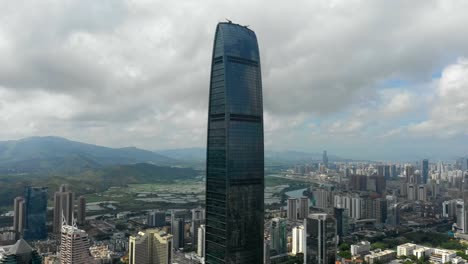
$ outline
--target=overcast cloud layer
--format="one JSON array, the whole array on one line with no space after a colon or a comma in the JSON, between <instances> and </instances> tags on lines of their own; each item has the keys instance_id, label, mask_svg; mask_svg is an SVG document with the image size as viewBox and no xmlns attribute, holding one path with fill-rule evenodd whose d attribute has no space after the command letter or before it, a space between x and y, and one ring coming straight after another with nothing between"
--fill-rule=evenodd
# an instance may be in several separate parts
<instances>
[{"instance_id":1,"label":"overcast cloud layer","mask_svg":"<svg viewBox=\"0 0 468 264\"><path fill-rule=\"evenodd\" d=\"M466 33L468 2L463 0L417 1L332 1L233 1L66 0L5 0L0 3L0 128L0 139L5 140L37 135L54 135L107 146L135 146L152 149L205 146L210 58L215 25L226 18L251 27L257 34L261 51L264 91L266 147L270 149L294 149L318 152L325 149L334 154L352 158L387 159L454 158L468 153L468 37Z\"/></svg>"}]
</instances>

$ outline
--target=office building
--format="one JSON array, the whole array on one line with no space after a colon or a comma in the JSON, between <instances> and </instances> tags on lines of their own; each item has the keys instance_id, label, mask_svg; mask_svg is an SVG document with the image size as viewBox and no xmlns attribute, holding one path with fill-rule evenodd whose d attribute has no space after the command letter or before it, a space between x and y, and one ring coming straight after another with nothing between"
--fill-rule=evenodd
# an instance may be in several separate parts
<instances>
[{"instance_id":1,"label":"office building","mask_svg":"<svg viewBox=\"0 0 468 264\"><path fill-rule=\"evenodd\" d=\"M334 217L336 221L337 230L338 242L341 242L343 237L347 235L348 234L349 226L349 214L348 209L334 207Z\"/></svg>"},{"instance_id":2,"label":"office building","mask_svg":"<svg viewBox=\"0 0 468 264\"><path fill-rule=\"evenodd\" d=\"M192 241L192 246L195 251L198 245L198 228L203 224L205 224L205 210L201 208L191 209L192 213L192 217L190 230Z\"/></svg>"},{"instance_id":3,"label":"office building","mask_svg":"<svg viewBox=\"0 0 468 264\"><path fill-rule=\"evenodd\" d=\"M298 218L302 220L303 219L307 218L307 217L309 214L309 198L307 197L301 197L299 201L299 211Z\"/></svg>"},{"instance_id":4,"label":"office building","mask_svg":"<svg viewBox=\"0 0 468 264\"><path fill-rule=\"evenodd\" d=\"M229 22L218 23L216 30L212 60L208 123L206 187L206 263L261 263L263 259L264 215L264 149L262 87L259 52L256 35L253 31L246 27Z\"/></svg>"},{"instance_id":5,"label":"office building","mask_svg":"<svg viewBox=\"0 0 468 264\"><path fill-rule=\"evenodd\" d=\"M304 253L305 243L305 230L303 225L299 225L301 226L297 226L292 229L292 254L295 255L300 253Z\"/></svg>"},{"instance_id":6,"label":"office building","mask_svg":"<svg viewBox=\"0 0 468 264\"><path fill-rule=\"evenodd\" d=\"M371 246L370 242L366 241L362 241L358 243L351 245L350 249L351 253L353 256L357 256L364 255L370 252Z\"/></svg>"},{"instance_id":7,"label":"office building","mask_svg":"<svg viewBox=\"0 0 468 264\"><path fill-rule=\"evenodd\" d=\"M416 185L411 183L407 185L407 199L410 200L414 201L417 200L418 196L418 189Z\"/></svg>"},{"instance_id":8,"label":"office building","mask_svg":"<svg viewBox=\"0 0 468 264\"><path fill-rule=\"evenodd\" d=\"M12 245L0 246L0 264L42 264L42 258L35 249L33 249L24 239L19 239L16 243Z\"/></svg>"},{"instance_id":9,"label":"office building","mask_svg":"<svg viewBox=\"0 0 468 264\"><path fill-rule=\"evenodd\" d=\"M388 207L387 216L387 222L386 220L387 225L394 228L399 226L400 224L400 208L399 204L394 204Z\"/></svg>"},{"instance_id":10,"label":"office building","mask_svg":"<svg viewBox=\"0 0 468 264\"><path fill-rule=\"evenodd\" d=\"M63 222L61 226L60 256L60 264L89 264L92 260L89 249L89 242L87 233L83 230L79 229L74 225L68 225L65 219L63 217Z\"/></svg>"},{"instance_id":11,"label":"office building","mask_svg":"<svg viewBox=\"0 0 468 264\"><path fill-rule=\"evenodd\" d=\"M313 194L315 202L314 207L320 209L325 210L332 207L333 197L333 191L327 190L329 189L324 189L320 188L313 191Z\"/></svg>"},{"instance_id":12,"label":"office building","mask_svg":"<svg viewBox=\"0 0 468 264\"><path fill-rule=\"evenodd\" d=\"M197 255L202 258L206 257L205 256L205 231L206 233L205 225L200 225L200 226L197 231L198 234L197 239Z\"/></svg>"},{"instance_id":13,"label":"office building","mask_svg":"<svg viewBox=\"0 0 468 264\"><path fill-rule=\"evenodd\" d=\"M384 224L386 223L388 210L387 205L387 200L383 198L379 198L374 200L374 208L376 223L379 224Z\"/></svg>"},{"instance_id":14,"label":"office building","mask_svg":"<svg viewBox=\"0 0 468 264\"><path fill-rule=\"evenodd\" d=\"M377 249L379 250L371 251L369 255L365 255L364 260L365 258L366 263L371 264L386 263L390 263L391 261L396 259L396 252L392 250L386 249L388 250L383 250Z\"/></svg>"},{"instance_id":15,"label":"office building","mask_svg":"<svg viewBox=\"0 0 468 264\"><path fill-rule=\"evenodd\" d=\"M298 200L295 198L290 198L288 199L287 208L287 214L288 220L293 221L297 221L297 215L298 217L297 210L297 204Z\"/></svg>"},{"instance_id":16,"label":"office building","mask_svg":"<svg viewBox=\"0 0 468 264\"><path fill-rule=\"evenodd\" d=\"M150 227L156 227L160 228L166 225L166 216L165 212L159 211L149 211L147 217L147 225Z\"/></svg>"},{"instance_id":17,"label":"office building","mask_svg":"<svg viewBox=\"0 0 468 264\"><path fill-rule=\"evenodd\" d=\"M418 192L417 190L418 199L416 200L423 201L427 201L427 186L425 185L420 185L418 187Z\"/></svg>"},{"instance_id":18,"label":"office building","mask_svg":"<svg viewBox=\"0 0 468 264\"><path fill-rule=\"evenodd\" d=\"M172 244L173 236L165 232L158 229L149 229L144 231L139 232L136 236L130 236L129 241L129 264L172 264Z\"/></svg>"},{"instance_id":19,"label":"office building","mask_svg":"<svg viewBox=\"0 0 468 264\"><path fill-rule=\"evenodd\" d=\"M332 216L321 213L316 214L310 214L308 218L304 220L304 225L306 229L306 244L304 256L304 263L331 264L335 263L337 242L336 227L336 221Z\"/></svg>"},{"instance_id":20,"label":"office building","mask_svg":"<svg viewBox=\"0 0 468 264\"><path fill-rule=\"evenodd\" d=\"M404 169L404 173L406 178L406 182L409 183L413 183L415 182L411 180L414 175L414 168L413 166L409 164L405 164Z\"/></svg>"},{"instance_id":21,"label":"office building","mask_svg":"<svg viewBox=\"0 0 468 264\"><path fill-rule=\"evenodd\" d=\"M271 222L270 235L271 245L271 249L274 253L271 254L273 255L279 255L287 253L287 222L285 219L279 218L273 218Z\"/></svg>"},{"instance_id":22,"label":"office building","mask_svg":"<svg viewBox=\"0 0 468 264\"><path fill-rule=\"evenodd\" d=\"M329 161L328 157L327 152L325 149L323 153L323 160L322 158L323 166L324 164L325 168L328 168L329 164L328 165Z\"/></svg>"},{"instance_id":23,"label":"office building","mask_svg":"<svg viewBox=\"0 0 468 264\"><path fill-rule=\"evenodd\" d=\"M185 244L185 222L183 218L175 218L173 222L171 227L172 229L173 241L173 245L174 249L183 249Z\"/></svg>"},{"instance_id":24,"label":"office building","mask_svg":"<svg viewBox=\"0 0 468 264\"><path fill-rule=\"evenodd\" d=\"M21 238L23 231L25 223L25 199L22 197L16 197L14 200L14 214L13 225L13 229L15 232L15 236L17 240Z\"/></svg>"},{"instance_id":25,"label":"office building","mask_svg":"<svg viewBox=\"0 0 468 264\"><path fill-rule=\"evenodd\" d=\"M47 209L48 187L35 187L29 186L25 188L25 207L26 211L24 232L23 236L25 240L41 240L47 238L47 230L46 223Z\"/></svg>"},{"instance_id":26,"label":"office building","mask_svg":"<svg viewBox=\"0 0 468 264\"><path fill-rule=\"evenodd\" d=\"M427 184L428 183L429 173L429 163L428 159L424 159L422 162L421 171L422 178L422 182L423 184Z\"/></svg>"},{"instance_id":27,"label":"office building","mask_svg":"<svg viewBox=\"0 0 468 264\"><path fill-rule=\"evenodd\" d=\"M366 191L367 189L367 178L369 178L365 175L352 174L350 180L350 186L349 186L351 190L362 191Z\"/></svg>"},{"instance_id":28,"label":"office building","mask_svg":"<svg viewBox=\"0 0 468 264\"><path fill-rule=\"evenodd\" d=\"M84 196L80 196L78 199L77 212L77 224L80 225L84 225L86 222L86 200Z\"/></svg>"},{"instance_id":29,"label":"office building","mask_svg":"<svg viewBox=\"0 0 468 264\"><path fill-rule=\"evenodd\" d=\"M54 204L53 227L53 232L57 234L61 232L62 217L65 217L67 225L71 225L73 220L74 204L74 194L69 190L69 186L65 184L60 186L59 191L54 193Z\"/></svg>"}]
</instances>

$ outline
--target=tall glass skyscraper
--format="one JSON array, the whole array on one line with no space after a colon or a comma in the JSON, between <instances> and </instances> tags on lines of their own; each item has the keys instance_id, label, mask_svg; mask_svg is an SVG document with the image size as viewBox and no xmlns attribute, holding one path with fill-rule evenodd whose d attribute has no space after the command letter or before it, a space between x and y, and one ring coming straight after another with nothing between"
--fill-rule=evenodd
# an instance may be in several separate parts
<instances>
[{"instance_id":1,"label":"tall glass skyscraper","mask_svg":"<svg viewBox=\"0 0 468 264\"><path fill-rule=\"evenodd\" d=\"M41 240L47 238L47 234L46 219L47 209L48 187L34 187L28 186L25 190L25 199L26 215L25 219L24 240Z\"/></svg>"},{"instance_id":2,"label":"tall glass skyscraper","mask_svg":"<svg viewBox=\"0 0 468 264\"><path fill-rule=\"evenodd\" d=\"M263 262L264 212L264 151L262 88L259 50L255 33L246 27L229 22L217 24L212 58L208 124L206 194L206 263L210 264L221 263L245 263L254 264Z\"/></svg>"}]
</instances>

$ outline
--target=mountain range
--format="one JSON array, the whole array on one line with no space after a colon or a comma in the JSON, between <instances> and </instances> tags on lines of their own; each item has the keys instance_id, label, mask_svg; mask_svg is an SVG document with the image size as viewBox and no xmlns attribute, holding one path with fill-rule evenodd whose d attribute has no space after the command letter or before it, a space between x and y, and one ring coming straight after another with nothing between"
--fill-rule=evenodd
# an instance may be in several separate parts
<instances>
[{"instance_id":1,"label":"mountain range","mask_svg":"<svg viewBox=\"0 0 468 264\"><path fill-rule=\"evenodd\" d=\"M135 147L115 148L106 147L74 141L59 137L48 136L44 137L31 137L18 140L0 141L0 173L5 174L37 173L42 174L71 175L90 170L119 165L142 163L147 163L160 166L173 166L192 167L198 169L204 169L206 156L206 148L198 148L171 149L152 151L141 149ZM313 153L294 151L265 151L266 165L289 165L299 163L308 163L322 160L322 153ZM329 161L345 161L343 159L329 154Z\"/></svg>"},{"instance_id":2,"label":"mountain range","mask_svg":"<svg viewBox=\"0 0 468 264\"><path fill-rule=\"evenodd\" d=\"M49 137L31 137L18 140L0 141L0 173L58 173L71 174L76 173L90 169L96 169L114 165L118 165L140 163L149 163L157 165L171 166L177 162L173 159L151 151L139 149L134 147L120 148L111 148L93 145L69 140L64 138L48 136Z\"/></svg>"}]
</instances>

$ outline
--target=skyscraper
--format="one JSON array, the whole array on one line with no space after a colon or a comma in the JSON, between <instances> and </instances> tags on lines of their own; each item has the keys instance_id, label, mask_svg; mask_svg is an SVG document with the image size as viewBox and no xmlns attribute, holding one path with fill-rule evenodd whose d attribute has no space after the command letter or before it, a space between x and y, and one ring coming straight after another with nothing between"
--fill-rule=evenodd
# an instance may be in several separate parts
<instances>
[{"instance_id":1,"label":"skyscraper","mask_svg":"<svg viewBox=\"0 0 468 264\"><path fill-rule=\"evenodd\" d=\"M172 264L172 242L173 236L157 229L149 229L144 231L139 232L136 236L130 236L129 241L129 264Z\"/></svg>"},{"instance_id":2,"label":"skyscraper","mask_svg":"<svg viewBox=\"0 0 468 264\"><path fill-rule=\"evenodd\" d=\"M165 212L161 211L150 211L152 212L148 212L147 219L147 225L150 227L162 227L166 225L166 216Z\"/></svg>"},{"instance_id":3,"label":"skyscraper","mask_svg":"<svg viewBox=\"0 0 468 264\"><path fill-rule=\"evenodd\" d=\"M323 156L323 163L326 168L328 168L328 161L329 163L328 158L327 151L325 150L324 149Z\"/></svg>"},{"instance_id":4,"label":"skyscraper","mask_svg":"<svg viewBox=\"0 0 468 264\"><path fill-rule=\"evenodd\" d=\"M205 210L201 208L191 209L192 213L192 218L190 230L192 238L192 245L195 250L198 246L198 229L205 221Z\"/></svg>"},{"instance_id":5,"label":"skyscraper","mask_svg":"<svg viewBox=\"0 0 468 264\"><path fill-rule=\"evenodd\" d=\"M287 212L287 218L291 221L297 221L297 199L295 198L289 198L288 200L287 207L288 205Z\"/></svg>"},{"instance_id":6,"label":"skyscraper","mask_svg":"<svg viewBox=\"0 0 468 264\"><path fill-rule=\"evenodd\" d=\"M89 250L89 244L88 237L87 233L83 230L79 229L74 225L68 225L65 218L61 226L61 232L60 255L60 264L86 264L91 263L91 258Z\"/></svg>"},{"instance_id":7,"label":"skyscraper","mask_svg":"<svg viewBox=\"0 0 468 264\"><path fill-rule=\"evenodd\" d=\"M68 225L71 225L73 220L74 204L74 194L69 190L69 186L65 184L60 186L59 191L54 193L54 208L53 229L54 233L61 233L62 217L64 216Z\"/></svg>"},{"instance_id":8,"label":"skyscraper","mask_svg":"<svg viewBox=\"0 0 468 264\"><path fill-rule=\"evenodd\" d=\"M15 231L16 239L20 239L21 235L22 236L25 223L25 201L23 197L16 197L14 200L14 213L13 230Z\"/></svg>"},{"instance_id":9,"label":"skyscraper","mask_svg":"<svg viewBox=\"0 0 468 264\"><path fill-rule=\"evenodd\" d=\"M24 239L27 240L37 240L46 239L47 237L46 217L47 211L47 201L48 187L34 187L28 186L25 190L25 202L26 214L25 218Z\"/></svg>"},{"instance_id":10,"label":"skyscraper","mask_svg":"<svg viewBox=\"0 0 468 264\"><path fill-rule=\"evenodd\" d=\"M78 225L84 225L86 221L86 200L84 196L80 196L78 199L77 216L77 221Z\"/></svg>"},{"instance_id":11,"label":"skyscraper","mask_svg":"<svg viewBox=\"0 0 468 264\"><path fill-rule=\"evenodd\" d=\"M422 162L421 173L422 178L422 182L423 184L427 184L429 173L429 163L428 159L424 159Z\"/></svg>"},{"instance_id":12,"label":"skyscraper","mask_svg":"<svg viewBox=\"0 0 468 264\"><path fill-rule=\"evenodd\" d=\"M271 250L275 252L273 254L278 255L287 253L287 223L285 219L279 218L273 218L271 224L270 232L271 244Z\"/></svg>"},{"instance_id":13,"label":"skyscraper","mask_svg":"<svg viewBox=\"0 0 468 264\"><path fill-rule=\"evenodd\" d=\"M305 252L304 251L305 241L305 233L304 226L302 225L298 226L297 226L292 229L292 254L294 255Z\"/></svg>"},{"instance_id":14,"label":"skyscraper","mask_svg":"<svg viewBox=\"0 0 468 264\"><path fill-rule=\"evenodd\" d=\"M299 219L306 219L309 214L309 198L307 197L301 197L299 201Z\"/></svg>"},{"instance_id":15,"label":"skyscraper","mask_svg":"<svg viewBox=\"0 0 468 264\"><path fill-rule=\"evenodd\" d=\"M206 194L206 263L210 264L219 263L261 263L263 258L264 202L264 152L262 87L259 52L256 35L253 31L246 27L229 22L218 23L216 30L212 60L208 124Z\"/></svg>"},{"instance_id":16,"label":"skyscraper","mask_svg":"<svg viewBox=\"0 0 468 264\"><path fill-rule=\"evenodd\" d=\"M329 264L335 263L336 248L337 244L336 236L336 221L332 216L321 213L311 214L308 218L304 220L304 225L306 229L306 244L304 256L304 263Z\"/></svg>"},{"instance_id":17,"label":"skyscraper","mask_svg":"<svg viewBox=\"0 0 468 264\"><path fill-rule=\"evenodd\" d=\"M176 218L172 223L171 230L172 228L173 242L174 249L177 249L184 248L185 242L185 222L183 218Z\"/></svg>"},{"instance_id":18,"label":"skyscraper","mask_svg":"<svg viewBox=\"0 0 468 264\"><path fill-rule=\"evenodd\" d=\"M197 255L202 258L205 258L205 233L206 235L205 225L200 225L200 227L198 227L197 234L198 232L197 241L197 245L198 243L197 250Z\"/></svg>"}]
</instances>

